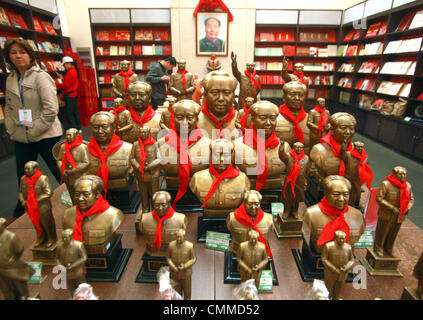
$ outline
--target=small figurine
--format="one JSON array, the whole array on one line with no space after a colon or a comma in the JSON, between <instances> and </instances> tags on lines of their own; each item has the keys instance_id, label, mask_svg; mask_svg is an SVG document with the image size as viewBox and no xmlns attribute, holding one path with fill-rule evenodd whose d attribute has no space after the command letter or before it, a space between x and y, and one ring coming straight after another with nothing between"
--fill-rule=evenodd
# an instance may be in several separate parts
<instances>
[{"instance_id":1,"label":"small figurine","mask_svg":"<svg viewBox=\"0 0 423 320\"><path fill-rule=\"evenodd\" d=\"M374 250L377 255L381 257L388 256L394 257L393 249L394 247L394 243L405 217L412 208L414 204L414 198L412 188L410 183L406 181L407 171L404 167L397 166L393 168L391 175L387 176L385 181L382 182L376 197L376 201L379 203L378 220L375 233L374 246Z\"/></svg>"},{"instance_id":2,"label":"small figurine","mask_svg":"<svg viewBox=\"0 0 423 320\"><path fill-rule=\"evenodd\" d=\"M153 256L166 256L168 252L169 244L171 241L176 240L176 232L180 229L186 229L187 225L187 219L185 215L181 213L175 212L171 206L171 195L165 191L158 191L152 196L153 207L153 211L143 214L139 225L139 229L146 239L146 253Z\"/></svg>"},{"instance_id":3,"label":"small figurine","mask_svg":"<svg viewBox=\"0 0 423 320\"><path fill-rule=\"evenodd\" d=\"M160 176L160 157L158 145L155 139L151 137L149 127L144 126L140 128L139 140L135 142L131 153L130 160L136 177L138 182L138 188L141 195L142 207L142 212L144 213L152 210L151 200L153 195L160 190L159 180Z\"/></svg>"},{"instance_id":4,"label":"small figurine","mask_svg":"<svg viewBox=\"0 0 423 320\"><path fill-rule=\"evenodd\" d=\"M342 287L347 277L349 270L354 266L354 259L351 244L345 243L346 239L346 235L345 232L339 230L335 232L335 240L327 243L324 245L322 253L322 261L324 265L324 278L325 284L330 294L329 298L333 300L338 300L341 292Z\"/></svg>"},{"instance_id":5,"label":"small figurine","mask_svg":"<svg viewBox=\"0 0 423 320\"><path fill-rule=\"evenodd\" d=\"M190 100L192 99L192 95L195 90L195 84L193 75L186 70L186 60L181 60L177 62L177 69L176 73L172 73L170 77L170 82L169 80L168 88L170 92L178 101L186 99Z\"/></svg>"},{"instance_id":6,"label":"small figurine","mask_svg":"<svg viewBox=\"0 0 423 320\"><path fill-rule=\"evenodd\" d=\"M114 76L112 82L112 86L113 94L117 97L123 99L123 104L126 108L128 105L127 89L130 83L138 81L138 77L130 68L130 61L126 60L122 60L120 63L120 67L121 71Z\"/></svg>"},{"instance_id":7,"label":"small figurine","mask_svg":"<svg viewBox=\"0 0 423 320\"><path fill-rule=\"evenodd\" d=\"M245 129L250 128L251 124L251 116L250 109L251 107L254 103L254 98L250 97L246 97L245 100L245 104L243 107L243 109L239 109L237 115L236 119L235 126L239 129L244 133L245 133Z\"/></svg>"},{"instance_id":8,"label":"small figurine","mask_svg":"<svg viewBox=\"0 0 423 320\"><path fill-rule=\"evenodd\" d=\"M169 104L168 108L163 110L161 116L160 125L161 129L174 129L174 117L172 109L173 105L177 102L177 99L172 96L168 98L168 102Z\"/></svg>"},{"instance_id":9,"label":"small figurine","mask_svg":"<svg viewBox=\"0 0 423 320\"><path fill-rule=\"evenodd\" d=\"M328 120L330 116L330 112L326 109L325 104L325 98L317 98L317 104L314 108L309 111L307 125L310 131L310 142L309 147L311 151L313 146L319 143L320 139L328 133Z\"/></svg>"},{"instance_id":10,"label":"small figurine","mask_svg":"<svg viewBox=\"0 0 423 320\"><path fill-rule=\"evenodd\" d=\"M87 254L103 254L107 252L108 247L113 240L116 232L123 220L124 216L122 211L112 206L105 200L101 194L104 187L104 183L102 179L94 175L85 175L75 181L75 191L76 205L64 211L62 225L62 229L73 229L73 239L84 243Z\"/></svg>"},{"instance_id":11,"label":"small figurine","mask_svg":"<svg viewBox=\"0 0 423 320\"><path fill-rule=\"evenodd\" d=\"M26 300L29 296L28 281L35 272L28 264L20 259L24 250L23 244L16 234L13 233L6 229L6 221L4 218L0 218L0 289L4 296L5 300Z\"/></svg>"},{"instance_id":12,"label":"small figurine","mask_svg":"<svg viewBox=\"0 0 423 320\"><path fill-rule=\"evenodd\" d=\"M241 277L241 282L244 282L250 279L254 279L256 287L259 287L262 271L266 266L268 262L268 256L266 250L266 246L262 243L258 241L259 233L254 230L250 230L248 233L249 238L248 241L243 242L240 244L239 253L237 256L237 260Z\"/></svg>"},{"instance_id":13,"label":"small figurine","mask_svg":"<svg viewBox=\"0 0 423 320\"><path fill-rule=\"evenodd\" d=\"M123 109L118 108L115 115L116 117L116 128L115 133L121 140L129 143L133 143L137 140L138 136L138 128L132 120L131 114L129 110Z\"/></svg>"},{"instance_id":14,"label":"small figurine","mask_svg":"<svg viewBox=\"0 0 423 320\"><path fill-rule=\"evenodd\" d=\"M282 62L282 70L281 75L282 73L282 79L287 83L291 82L292 81L298 81L304 85L309 87L310 82L309 78L304 76L304 66L303 64L299 62L294 65L294 72L291 74L288 73L288 60L284 55Z\"/></svg>"},{"instance_id":15,"label":"small figurine","mask_svg":"<svg viewBox=\"0 0 423 320\"><path fill-rule=\"evenodd\" d=\"M116 110L114 109L121 107L119 106L123 106L124 100L122 98L118 97L119 98L115 98L114 101L114 106L113 110Z\"/></svg>"},{"instance_id":16,"label":"small figurine","mask_svg":"<svg viewBox=\"0 0 423 320\"><path fill-rule=\"evenodd\" d=\"M87 259L87 254L83 243L79 241L72 239L73 229L67 229L62 231L61 235L62 237L62 242L58 245L56 253L57 253L57 260L58 264L62 265L66 268L67 288L69 292L72 298L74 292L78 287L81 284L86 282L85 277L85 263Z\"/></svg>"},{"instance_id":17,"label":"small figurine","mask_svg":"<svg viewBox=\"0 0 423 320\"><path fill-rule=\"evenodd\" d=\"M88 147L83 142L81 131L72 128L67 130L66 131L66 142L60 146L59 153L56 163L62 174L62 179L66 186L71 198L73 204L75 204L74 191L74 184L77 179L88 171L90 167L90 163Z\"/></svg>"},{"instance_id":18,"label":"small figurine","mask_svg":"<svg viewBox=\"0 0 423 320\"><path fill-rule=\"evenodd\" d=\"M217 60L216 55L215 53L212 53L210 59L208 60L207 61L206 67L208 71L209 72L216 71L221 69L221 65L219 60Z\"/></svg>"},{"instance_id":19,"label":"small figurine","mask_svg":"<svg viewBox=\"0 0 423 320\"><path fill-rule=\"evenodd\" d=\"M242 75L238 69L237 62L237 56L231 51L232 67L232 72L234 76L238 81L240 85L240 89L239 94L238 103L236 107L237 110L244 108L245 102L245 97L250 97L254 98L255 103L258 95L261 90L260 77L256 74L255 67L254 63L246 63L246 69Z\"/></svg>"},{"instance_id":20,"label":"small figurine","mask_svg":"<svg viewBox=\"0 0 423 320\"><path fill-rule=\"evenodd\" d=\"M54 246L57 241L56 229L55 222L52 211L51 198L53 194L53 190L49 178L40 171L38 162L30 161L25 164L24 169L25 175L21 177L20 186L19 199L35 228L37 240L34 245L34 248L49 248Z\"/></svg>"},{"instance_id":21,"label":"small figurine","mask_svg":"<svg viewBox=\"0 0 423 320\"><path fill-rule=\"evenodd\" d=\"M176 239L169 243L167 262L170 268L171 279L177 282L175 289L180 295L184 297L184 300L191 300L191 289L192 267L196 261L196 256L193 244L185 239L185 229L179 229L176 234Z\"/></svg>"}]
</instances>

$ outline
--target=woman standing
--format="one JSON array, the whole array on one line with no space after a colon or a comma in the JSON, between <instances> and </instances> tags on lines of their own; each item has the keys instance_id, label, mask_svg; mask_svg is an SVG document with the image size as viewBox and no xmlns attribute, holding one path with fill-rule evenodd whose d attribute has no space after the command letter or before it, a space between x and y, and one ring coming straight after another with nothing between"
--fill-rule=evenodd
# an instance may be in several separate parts
<instances>
[{"instance_id":1,"label":"woman standing","mask_svg":"<svg viewBox=\"0 0 423 320\"><path fill-rule=\"evenodd\" d=\"M59 79L63 82L56 82L57 89L61 89L64 95L65 103L66 120L71 128L81 129L81 125L80 118L77 106L77 101L78 79L79 73L73 60L71 57L67 56L63 58L62 63L65 67L66 71L65 75L58 74Z\"/></svg>"},{"instance_id":2,"label":"woman standing","mask_svg":"<svg viewBox=\"0 0 423 320\"><path fill-rule=\"evenodd\" d=\"M59 183L61 176L52 153L52 148L59 140L63 131L61 124L57 116L59 109L56 91L53 79L36 65L35 53L26 40L20 39L7 39L4 48L4 54L6 62L12 71L8 77L6 83L5 126L10 138L15 141L15 153L18 182L24 174L24 164L29 161L36 161L39 154L40 154ZM18 217L25 212L19 201L13 216Z\"/></svg>"}]
</instances>

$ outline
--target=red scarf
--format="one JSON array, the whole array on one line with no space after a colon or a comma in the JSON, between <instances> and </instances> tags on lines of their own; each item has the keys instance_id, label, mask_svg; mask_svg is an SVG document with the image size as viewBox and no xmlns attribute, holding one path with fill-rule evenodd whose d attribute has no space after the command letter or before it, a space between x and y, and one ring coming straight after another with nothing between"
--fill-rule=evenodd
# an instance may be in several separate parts
<instances>
[{"instance_id":1,"label":"red scarf","mask_svg":"<svg viewBox=\"0 0 423 320\"><path fill-rule=\"evenodd\" d=\"M212 57L210 58L212 62L212 68L214 71L216 57Z\"/></svg>"},{"instance_id":2,"label":"red scarf","mask_svg":"<svg viewBox=\"0 0 423 320\"><path fill-rule=\"evenodd\" d=\"M252 74L247 70L245 70L244 73L246 76L250 78L251 85L252 87L253 95L255 95L255 87L259 87L257 88L261 89L260 83L258 81L255 77L256 73L256 70L253 71L253 74Z\"/></svg>"},{"instance_id":3,"label":"red scarf","mask_svg":"<svg viewBox=\"0 0 423 320\"><path fill-rule=\"evenodd\" d=\"M190 135L187 141L182 143L179 136L175 130L171 130L169 134L165 136L165 141L175 149L180 156L179 159L179 168L178 172L179 182L179 186L178 191L173 204L173 208L176 208L177 203L184 195L187 191L190 177L190 173L192 166L189 156L188 147L202 138L203 135L200 129L197 127Z\"/></svg>"},{"instance_id":4,"label":"red scarf","mask_svg":"<svg viewBox=\"0 0 423 320\"><path fill-rule=\"evenodd\" d=\"M65 145L65 152L64 156L62 160L61 171L62 178L60 184L61 182L62 184L64 171L68 162L75 168L77 168L75 161L71 153L71 150L76 147L82 144L83 140L81 135L78 135L76 139L70 144L66 140Z\"/></svg>"},{"instance_id":5,"label":"red scarf","mask_svg":"<svg viewBox=\"0 0 423 320\"><path fill-rule=\"evenodd\" d=\"M368 157L368 156L365 150L363 149L361 155L354 147L350 152L353 157L357 158L360 162L358 169L360 180L360 185L367 184L368 189L371 190L372 181L374 176L372 170L368 164L364 162Z\"/></svg>"},{"instance_id":6,"label":"red scarf","mask_svg":"<svg viewBox=\"0 0 423 320\"><path fill-rule=\"evenodd\" d=\"M244 112L241 117L240 119L241 129L242 132L245 132L245 128L247 121L247 116L249 112L250 114L250 109L247 109L247 105L245 103L244 108Z\"/></svg>"},{"instance_id":7,"label":"red scarf","mask_svg":"<svg viewBox=\"0 0 423 320\"><path fill-rule=\"evenodd\" d=\"M257 223L258 225L264 217L264 213L261 207L259 211L252 222L251 218L248 215L245 208L244 202L241 206L234 211L234 216L237 222L238 222L244 226L248 227L252 227L259 235L258 241L263 243L265 245L268 257L273 258L271 251L268 245L266 240L261 232L257 227Z\"/></svg>"},{"instance_id":8,"label":"red scarf","mask_svg":"<svg viewBox=\"0 0 423 320\"><path fill-rule=\"evenodd\" d=\"M405 181L401 182L392 174L388 176L385 179L393 185L401 189L400 196L400 214L402 215L401 222L404 218L404 214L408 211L408 207L410 200L410 194L408 190L407 189L407 183L405 179L403 180Z\"/></svg>"},{"instance_id":9,"label":"red scarf","mask_svg":"<svg viewBox=\"0 0 423 320\"><path fill-rule=\"evenodd\" d=\"M299 164L299 160L302 160L305 156L304 151L303 151L298 155L293 148L290 152L290 154L294 159L294 164L285 183L283 191L284 196L285 198L285 189L288 183L290 182L291 184L291 188L294 198L296 197L294 189L295 189L295 184L298 176L301 170L301 165Z\"/></svg>"},{"instance_id":10,"label":"red scarf","mask_svg":"<svg viewBox=\"0 0 423 320\"><path fill-rule=\"evenodd\" d=\"M337 141L333 138L332 133L329 133L324 137L320 139L320 142L324 142L328 144L331 148L335 155L339 158L340 148L340 147ZM345 163L341 159L339 171L338 175L343 176L345 172ZM351 151L352 149L352 145L350 141L346 151Z\"/></svg>"},{"instance_id":11,"label":"red scarf","mask_svg":"<svg viewBox=\"0 0 423 320\"><path fill-rule=\"evenodd\" d=\"M36 228L38 231L38 237L41 237L41 230L39 222L40 218L39 207L37 200L37 196L35 192L34 186L38 179L43 175L41 171L37 170L31 178L26 175L24 176L29 186L28 195L26 203L27 208L26 212L28 215L33 224Z\"/></svg>"},{"instance_id":12,"label":"red scarf","mask_svg":"<svg viewBox=\"0 0 423 320\"><path fill-rule=\"evenodd\" d=\"M296 138L297 141L303 143L304 145L304 136L302 128L298 124L307 117L307 114L301 106L301 110L298 115L296 119L291 111L287 106L288 105L284 104L280 107L280 114L294 125L294 134Z\"/></svg>"},{"instance_id":13,"label":"red scarf","mask_svg":"<svg viewBox=\"0 0 423 320\"><path fill-rule=\"evenodd\" d=\"M257 176L256 186L256 190L260 191L262 187L266 184L267 180L268 172L268 163L265 151L268 147L269 148L273 149L279 146L279 140L274 131L271 136L265 141L264 148L264 152L261 151L261 146L259 149L257 145L263 145L263 143L258 136L255 128L251 125L247 134L243 136L243 143L257 150L258 158L258 170L263 172ZM253 136L251 140L251 131ZM262 169L264 164L264 170Z\"/></svg>"},{"instance_id":14,"label":"red scarf","mask_svg":"<svg viewBox=\"0 0 423 320\"><path fill-rule=\"evenodd\" d=\"M168 110L170 113L169 128L169 129L174 130L175 126L174 128L174 114L170 105L168 108Z\"/></svg>"},{"instance_id":15,"label":"red scarf","mask_svg":"<svg viewBox=\"0 0 423 320\"><path fill-rule=\"evenodd\" d=\"M104 188L107 197L107 188L108 176L107 157L112 154L113 154L119 150L123 144L123 141L115 134L113 134L112 138L104 154L94 137L91 140L88 144L88 149L91 155L92 155L100 159L101 165L98 170L97 174L104 182Z\"/></svg>"},{"instance_id":16,"label":"red scarf","mask_svg":"<svg viewBox=\"0 0 423 320\"><path fill-rule=\"evenodd\" d=\"M130 77L135 74L131 69L127 69L129 70L125 73L125 72L121 70L118 74L120 76L124 77L124 91L126 92L128 86L130 82Z\"/></svg>"},{"instance_id":17,"label":"red scarf","mask_svg":"<svg viewBox=\"0 0 423 320\"><path fill-rule=\"evenodd\" d=\"M325 113L326 109L325 107L321 108L320 107L319 105L316 105L314 109L316 111L320 113L320 117L318 125L318 133L319 137L321 136L324 126L328 119L326 112Z\"/></svg>"},{"instance_id":18,"label":"red scarf","mask_svg":"<svg viewBox=\"0 0 423 320\"><path fill-rule=\"evenodd\" d=\"M152 107L153 106L149 105L144 113L144 114L141 119L135 110L134 110L132 106L128 109L131 113L132 120L140 125L140 127L143 127L144 123L148 122L150 120L154 117L156 113Z\"/></svg>"},{"instance_id":19,"label":"red scarf","mask_svg":"<svg viewBox=\"0 0 423 320\"><path fill-rule=\"evenodd\" d=\"M334 240L335 232L340 230L346 233L346 244L349 240L349 235L350 229L348 225L345 220L344 215L349 209L348 205L341 211L335 208L330 205L324 196L318 204L319 208L324 214L332 216L338 216L334 219L324 227L320 236L317 242L317 247L321 246L330 241Z\"/></svg>"},{"instance_id":20,"label":"red scarf","mask_svg":"<svg viewBox=\"0 0 423 320\"><path fill-rule=\"evenodd\" d=\"M159 251L160 251L162 240L162 233L163 221L170 219L174 214L174 210L171 206L168 211L164 216L160 218L154 209L152 212L152 216L158 221L158 223L156 227L156 232L154 241L152 247L153 250L156 244Z\"/></svg>"},{"instance_id":21,"label":"red scarf","mask_svg":"<svg viewBox=\"0 0 423 320\"><path fill-rule=\"evenodd\" d=\"M149 137L145 140L143 141L140 136L138 140L138 141L140 148L140 169L142 174L142 178L144 178L144 167L146 160L147 153L145 149L145 146L151 145L155 143L156 141L155 139L150 136L147 136Z\"/></svg>"},{"instance_id":22,"label":"red scarf","mask_svg":"<svg viewBox=\"0 0 423 320\"><path fill-rule=\"evenodd\" d=\"M298 77L300 82L305 85L307 85L306 81L304 79L304 73L299 74L298 72L294 71L293 74L294 75Z\"/></svg>"},{"instance_id":23,"label":"red scarf","mask_svg":"<svg viewBox=\"0 0 423 320\"><path fill-rule=\"evenodd\" d=\"M126 110L128 110L122 105L118 107L114 107L112 111L111 111L115 116L119 115L117 114L120 113Z\"/></svg>"},{"instance_id":24,"label":"red scarf","mask_svg":"<svg viewBox=\"0 0 423 320\"><path fill-rule=\"evenodd\" d=\"M231 107L228 114L223 120L219 121L210 113L209 113L207 105L205 99L203 102L203 106L202 111L210 120L216 124L217 124L217 129L219 130L219 134L220 133L218 138L224 138L224 137L222 133L223 124L229 122L236 116L236 112L232 105Z\"/></svg>"},{"instance_id":25,"label":"red scarf","mask_svg":"<svg viewBox=\"0 0 423 320\"><path fill-rule=\"evenodd\" d=\"M83 241L82 236L82 223L84 219L85 218L89 216L101 213L105 211L110 208L110 204L105 200L104 199L102 195L101 194L94 204L87 212L83 213L81 213L79 208L80 207L76 206L77 217L76 215L76 222L73 231L73 239L81 242Z\"/></svg>"},{"instance_id":26,"label":"red scarf","mask_svg":"<svg viewBox=\"0 0 423 320\"><path fill-rule=\"evenodd\" d=\"M209 171L215 178L209 191L205 197L205 199L201 207L202 208L204 208L206 203L213 194L220 184L221 181L225 179L238 177L240 173L239 170L233 167L232 162L229 167L223 172L220 174L218 173L212 164L210 164L209 169Z\"/></svg>"},{"instance_id":27,"label":"red scarf","mask_svg":"<svg viewBox=\"0 0 423 320\"><path fill-rule=\"evenodd\" d=\"M177 72L177 73L181 74L181 80L186 91L186 79L185 74L189 72L186 69L182 70L178 69Z\"/></svg>"}]
</instances>

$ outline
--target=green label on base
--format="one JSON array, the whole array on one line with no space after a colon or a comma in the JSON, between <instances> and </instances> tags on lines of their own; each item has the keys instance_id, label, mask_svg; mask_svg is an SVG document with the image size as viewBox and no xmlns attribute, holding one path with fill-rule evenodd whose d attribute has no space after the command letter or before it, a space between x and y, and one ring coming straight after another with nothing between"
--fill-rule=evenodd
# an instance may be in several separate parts
<instances>
[{"instance_id":1,"label":"green label on base","mask_svg":"<svg viewBox=\"0 0 423 320\"><path fill-rule=\"evenodd\" d=\"M206 242L205 247L209 249L212 249L222 251L228 251L229 248L230 234L222 233L217 232L207 231L206 236Z\"/></svg>"},{"instance_id":2,"label":"green label on base","mask_svg":"<svg viewBox=\"0 0 423 320\"><path fill-rule=\"evenodd\" d=\"M360 238L359 241L354 244L354 247L358 248L373 247L374 242L373 237L373 231L364 231L364 232Z\"/></svg>"},{"instance_id":3,"label":"green label on base","mask_svg":"<svg viewBox=\"0 0 423 320\"><path fill-rule=\"evenodd\" d=\"M271 208L272 216L277 216L280 214L278 213L283 213L284 209L284 204L279 202L272 202L271 204Z\"/></svg>"},{"instance_id":4,"label":"green label on base","mask_svg":"<svg viewBox=\"0 0 423 320\"><path fill-rule=\"evenodd\" d=\"M28 281L28 283L35 284L39 284L41 283L42 269L42 262L27 262L27 264L31 266L35 271L35 272L32 276Z\"/></svg>"},{"instance_id":5,"label":"green label on base","mask_svg":"<svg viewBox=\"0 0 423 320\"><path fill-rule=\"evenodd\" d=\"M273 292L273 280L272 271L270 270L263 270L261 276L258 290L260 291L258 292Z\"/></svg>"},{"instance_id":6,"label":"green label on base","mask_svg":"<svg viewBox=\"0 0 423 320\"><path fill-rule=\"evenodd\" d=\"M61 203L68 207L71 207L73 205L72 202L69 192L65 191L64 190L61 194Z\"/></svg>"}]
</instances>

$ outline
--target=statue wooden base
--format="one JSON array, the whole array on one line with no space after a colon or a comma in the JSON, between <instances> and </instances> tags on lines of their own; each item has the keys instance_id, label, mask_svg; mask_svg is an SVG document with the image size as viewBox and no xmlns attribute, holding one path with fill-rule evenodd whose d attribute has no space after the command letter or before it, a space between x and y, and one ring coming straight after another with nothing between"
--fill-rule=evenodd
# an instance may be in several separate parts
<instances>
[{"instance_id":1,"label":"statue wooden base","mask_svg":"<svg viewBox=\"0 0 423 320\"><path fill-rule=\"evenodd\" d=\"M278 239L285 238L301 238L302 236L302 228L303 220L301 219L297 219L293 218L283 219L280 214L276 217L276 221L274 224L274 230L276 235Z\"/></svg>"},{"instance_id":2,"label":"statue wooden base","mask_svg":"<svg viewBox=\"0 0 423 320\"><path fill-rule=\"evenodd\" d=\"M403 294L402 292L401 300L410 300L421 301L422 299L416 287L404 287Z\"/></svg>"},{"instance_id":3,"label":"statue wooden base","mask_svg":"<svg viewBox=\"0 0 423 320\"><path fill-rule=\"evenodd\" d=\"M281 202L282 200L282 189L280 188L275 188L271 189L261 189L260 192L262 196L261 207L263 211L267 212L271 212L271 203L276 202Z\"/></svg>"},{"instance_id":4,"label":"statue wooden base","mask_svg":"<svg viewBox=\"0 0 423 320\"><path fill-rule=\"evenodd\" d=\"M323 188L319 185L317 179L313 176L308 176L307 179L307 188L305 191L305 203L307 207L311 206L316 204L323 198L324 194Z\"/></svg>"},{"instance_id":5,"label":"statue wooden base","mask_svg":"<svg viewBox=\"0 0 423 320\"><path fill-rule=\"evenodd\" d=\"M57 264L56 255L57 242L54 244L49 248L42 247L34 248L34 246L33 246L29 249L32 251L33 261L37 262L41 262L44 264L42 265L54 266Z\"/></svg>"},{"instance_id":6,"label":"statue wooden base","mask_svg":"<svg viewBox=\"0 0 423 320\"><path fill-rule=\"evenodd\" d=\"M321 253L317 252L313 247L310 247L303 237L303 245L301 250L297 249L291 249L293 256L302 279L305 282L312 282L316 279L323 280L324 278L324 266L321 259ZM356 275L356 274L350 272L347 277L346 282L352 282Z\"/></svg>"},{"instance_id":7,"label":"statue wooden base","mask_svg":"<svg viewBox=\"0 0 423 320\"><path fill-rule=\"evenodd\" d=\"M147 283L156 284L158 283L156 275L160 268L164 266L168 266L166 259L166 257L160 256L151 256L145 252L142 257L142 265L140 270L136 278L135 282L140 283Z\"/></svg>"},{"instance_id":8,"label":"statue wooden base","mask_svg":"<svg viewBox=\"0 0 423 320\"><path fill-rule=\"evenodd\" d=\"M230 234L229 230L227 229L226 222L226 218L211 218L200 216L198 218L197 240L198 243L202 243L206 242L206 237L207 231L211 231Z\"/></svg>"},{"instance_id":9,"label":"statue wooden base","mask_svg":"<svg viewBox=\"0 0 423 320\"><path fill-rule=\"evenodd\" d=\"M389 256L381 257L374 252L373 248L367 248L366 258L360 259L361 263L366 269L371 276L387 276L402 277L402 274L398 270L398 266L401 259L395 256L391 257Z\"/></svg>"},{"instance_id":10,"label":"statue wooden base","mask_svg":"<svg viewBox=\"0 0 423 320\"><path fill-rule=\"evenodd\" d=\"M204 210L201 208L202 204L189 188L188 189L185 195L180 199L176 205L176 212L191 213L196 213L201 212ZM172 198L171 202L172 204L174 200L178 191L178 188L174 188L168 187L170 188L166 188L163 190L169 192Z\"/></svg>"},{"instance_id":11,"label":"statue wooden base","mask_svg":"<svg viewBox=\"0 0 423 320\"><path fill-rule=\"evenodd\" d=\"M122 240L122 234L117 234L115 240L113 241L105 254L92 254L88 256L85 266L86 266L86 278L87 282L119 282L122 274L131 255L133 250L132 248L122 248L121 238Z\"/></svg>"},{"instance_id":12,"label":"statue wooden base","mask_svg":"<svg viewBox=\"0 0 423 320\"><path fill-rule=\"evenodd\" d=\"M131 213L135 213L140 205L141 200L139 192L136 185L136 179L132 176L129 181L128 187L116 189L109 189L107 195L107 200L111 206L119 208L122 212L126 214Z\"/></svg>"},{"instance_id":13,"label":"statue wooden base","mask_svg":"<svg viewBox=\"0 0 423 320\"><path fill-rule=\"evenodd\" d=\"M240 284L241 280L240 273L238 269L238 263L236 259L236 255L230 251L226 251L224 255L224 284ZM264 270L271 270L272 272L273 282L272 280L274 286L278 286L279 284L277 276L276 269L274 265L273 259L269 258L269 261Z\"/></svg>"}]
</instances>

